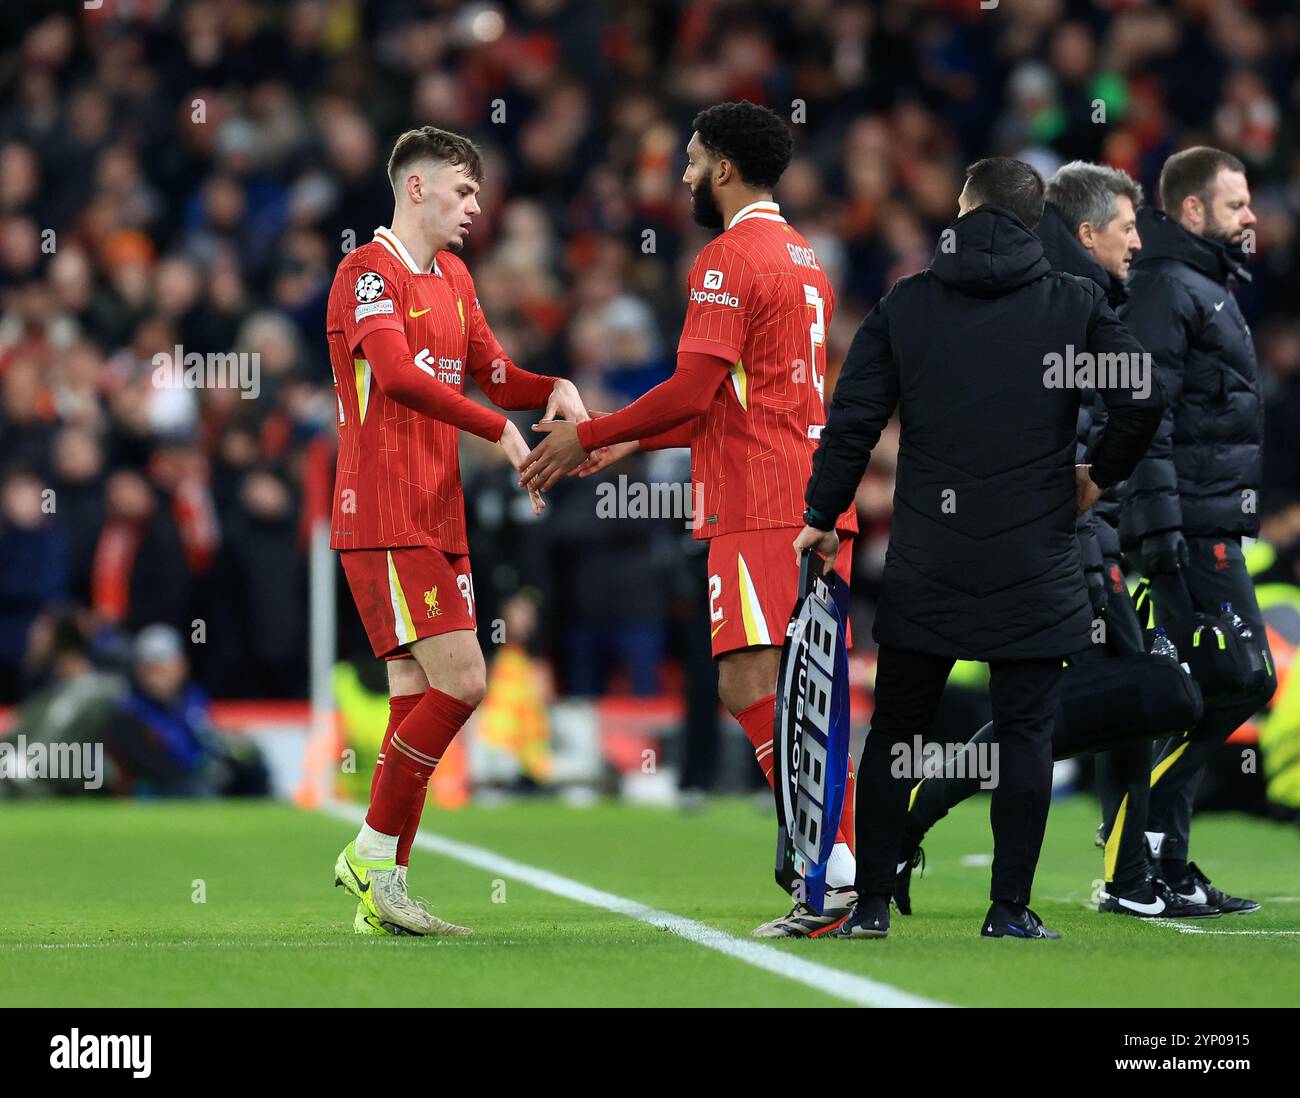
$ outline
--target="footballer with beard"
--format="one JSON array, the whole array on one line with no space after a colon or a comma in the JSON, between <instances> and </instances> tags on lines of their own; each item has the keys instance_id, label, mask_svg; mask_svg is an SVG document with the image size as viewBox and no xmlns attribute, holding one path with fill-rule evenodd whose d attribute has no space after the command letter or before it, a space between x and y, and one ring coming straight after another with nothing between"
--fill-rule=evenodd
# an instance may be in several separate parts
<instances>
[{"instance_id":1,"label":"footballer with beard","mask_svg":"<svg viewBox=\"0 0 1300 1098\"><path fill-rule=\"evenodd\" d=\"M683 182L690 188L694 220L719 234L700 252L689 274L686 314L672 377L620 411L580 423L539 423L547 436L521 467L521 484L544 491L573 469L586 476L637 449L691 447L695 537L709 542L708 590L713 654L718 663L720 699L745 730L765 777L772 783L775 695L783 634L797 596L798 558L792 550L793 537L803 525L803 491L825 421L826 336L835 304L831 285L810 243L783 218L772 192L791 159L792 139L788 127L774 112L749 102L730 102L707 108L694 119ZM798 901L788 914L756 928L756 937L810 937L828 933L843 921L854 897L852 772L828 870L824 913ZM852 505L835 521L842 538L834 568L848 582L857 515Z\"/></svg>"}]
</instances>

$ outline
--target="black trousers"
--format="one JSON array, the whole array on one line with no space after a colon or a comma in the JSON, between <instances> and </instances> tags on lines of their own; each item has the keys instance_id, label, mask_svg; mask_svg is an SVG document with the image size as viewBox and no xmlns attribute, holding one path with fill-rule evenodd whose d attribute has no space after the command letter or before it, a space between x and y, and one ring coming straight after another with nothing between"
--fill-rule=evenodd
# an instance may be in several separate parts
<instances>
[{"instance_id":1,"label":"black trousers","mask_svg":"<svg viewBox=\"0 0 1300 1098\"><path fill-rule=\"evenodd\" d=\"M1276 678L1271 674L1265 687L1254 696L1225 702L1207 702L1203 719L1195 728L1158 746L1151 779L1147 829L1152 835L1153 853L1164 861L1176 863L1187 860L1191 818L1196 789L1202 768L1236 729L1267 703L1276 688ZM1182 573L1186 592L1176 576L1151 576L1157 625L1188 614L1186 595L1190 595L1195 610L1218 612L1223 601L1229 602L1253 632L1255 640L1267 646L1266 631L1251 577L1246 568L1239 537L1188 537L1190 563Z\"/></svg>"},{"instance_id":2,"label":"black trousers","mask_svg":"<svg viewBox=\"0 0 1300 1098\"><path fill-rule=\"evenodd\" d=\"M1145 833L1148 818L1153 744L1151 740L1141 739L1097 755L1097 783L1102 812L1102 835L1105 843L1103 874L1108 890L1123 894L1142 887L1153 871L1148 857ZM1107 628L1107 649L1119 653L1145 652L1145 640L1139 619L1127 587L1120 578L1110 589L1104 617ZM1104 558L1104 570L1108 580L1123 575L1120 560Z\"/></svg>"},{"instance_id":3,"label":"black trousers","mask_svg":"<svg viewBox=\"0 0 1300 1098\"><path fill-rule=\"evenodd\" d=\"M1038 660L990 660L990 694L998 744L998 765L989 809L995 843L990 898L999 902L1028 903L1050 806L1052 763L1051 740L1063 662L1058 658ZM893 891L911 789L923 777L910 766L914 737L928 734L954 659L882 645L877 662L874 714L857 771L856 826L858 839L856 888L860 894L890 895Z\"/></svg>"}]
</instances>

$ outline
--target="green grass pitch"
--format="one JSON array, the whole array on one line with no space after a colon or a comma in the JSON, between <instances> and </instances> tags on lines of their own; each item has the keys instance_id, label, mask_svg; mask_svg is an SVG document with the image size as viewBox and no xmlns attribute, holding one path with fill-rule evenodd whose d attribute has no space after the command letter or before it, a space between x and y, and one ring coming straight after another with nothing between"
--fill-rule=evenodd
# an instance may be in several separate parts
<instances>
[{"instance_id":1,"label":"green grass pitch","mask_svg":"<svg viewBox=\"0 0 1300 1098\"><path fill-rule=\"evenodd\" d=\"M4 805L6 839L0 859L0 1005L474 1006L478 1005L835 1006L843 1000L629 917L561 897L417 847L411 869L412 893L433 897L438 913L477 928L469 939L374 939L351 934L353 900L332 884L332 861L355 829L345 821L279 804L47 802ZM772 948L952 1005L1300 1005L1300 837L1294 828L1233 816L1198 817L1192 855L1218 884L1265 902L1260 913L1194 923L1200 933L1097 913L1086 905L1102 863L1092 840L1099 813L1091 798L1075 797L1054 805L1036 883L1034 908L1065 936L1058 942L989 941L977 936L987 897L989 834L985 799L962 805L930 836L927 873L913 885L916 916L895 918L888 941L786 941ZM745 938L751 928L785 908L770 875L774 836L770 813L745 800L719 800L697 815L610 803L579 809L541 800L426 814L425 829Z\"/></svg>"}]
</instances>

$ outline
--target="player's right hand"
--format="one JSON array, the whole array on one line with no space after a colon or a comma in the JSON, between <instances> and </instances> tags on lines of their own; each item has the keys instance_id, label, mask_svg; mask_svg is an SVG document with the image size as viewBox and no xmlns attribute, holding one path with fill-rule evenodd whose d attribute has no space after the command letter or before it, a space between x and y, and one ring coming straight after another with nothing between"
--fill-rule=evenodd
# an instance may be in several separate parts
<instances>
[{"instance_id":1,"label":"player's right hand","mask_svg":"<svg viewBox=\"0 0 1300 1098\"><path fill-rule=\"evenodd\" d=\"M557 379L543 415L542 420L565 419L575 422L581 422L593 418L586 408L576 387L566 379Z\"/></svg>"},{"instance_id":2,"label":"player's right hand","mask_svg":"<svg viewBox=\"0 0 1300 1098\"><path fill-rule=\"evenodd\" d=\"M600 447L592 452L588 459L569 474L581 477L587 477L630 455L639 449L639 443L633 440Z\"/></svg>"},{"instance_id":3,"label":"player's right hand","mask_svg":"<svg viewBox=\"0 0 1300 1098\"><path fill-rule=\"evenodd\" d=\"M518 471L522 466L530 451L519 430L512 421L507 420L505 428L497 444L503 451L513 467ZM529 493L534 514L539 515L545 505L540 492L530 488Z\"/></svg>"}]
</instances>

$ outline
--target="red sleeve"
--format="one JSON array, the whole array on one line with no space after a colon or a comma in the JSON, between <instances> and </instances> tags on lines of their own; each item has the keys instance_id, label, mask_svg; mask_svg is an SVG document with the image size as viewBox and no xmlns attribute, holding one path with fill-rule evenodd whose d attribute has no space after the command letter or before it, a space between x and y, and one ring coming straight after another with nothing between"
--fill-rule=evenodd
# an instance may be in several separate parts
<instances>
[{"instance_id":1,"label":"red sleeve","mask_svg":"<svg viewBox=\"0 0 1300 1098\"><path fill-rule=\"evenodd\" d=\"M505 416L476 403L451 386L438 380L432 371L425 372L412 358L404 333L382 329L369 331L364 338L363 351L381 391L391 399L422 414L497 443L505 428Z\"/></svg>"},{"instance_id":2,"label":"red sleeve","mask_svg":"<svg viewBox=\"0 0 1300 1098\"><path fill-rule=\"evenodd\" d=\"M337 276L344 280L344 285L339 289L342 330L350 351L354 351L370 333L383 330L392 330L404 336L404 309L406 278L400 267L376 255L364 261L359 260Z\"/></svg>"},{"instance_id":3,"label":"red sleeve","mask_svg":"<svg viewBox=\"0 0 1300 1098\"><path fill-rule=\"evenodd\" d=\"M472 280L465 270L464 278L473 302L468 323L469 333L468 371L491 401L499 407L511 410L528 410L546 407L557 378L528 372L516 366L502 348L487 322L475 293Z\"/></svg>"},{"instance_id":4,"label":"red sleeve","mask_svg":"<svg viewBox=\"0 0 1300 1098\"><path fill-rule=\"evenodd\" d=\"M642 451L649 451L680 447L690 447L695 426L695 420L687 420L676 427L655 435L640 439L638 443L639 447Z\"/></svg>"},{"instance_id":5,"label":"red sleeve","mask_svg":"<svg viewBox=\"0 0 1300 1098\"><path fill-rule=\"evenodd\" d=\"M653 436L693 419L707 410L720 384L724 382L731 368L727 361L712 355L679 352L676 369L671 377L620 411L578 424L577 433L579 442L588 453L601 446Z\"/></svg>"},{"instance_id":6,"label":"red sleeve","mask_svg":"<svg viewBox=\"0 0 1300 1098\"><path fill-rule=\"evenodd\" d=\"M748 263L731 247L714 241L700 253L688 277L688 303L677 352L693 352L717 356L732 364L740 358L756 303L756 280Z\"/></svg>"}]
</instances>

